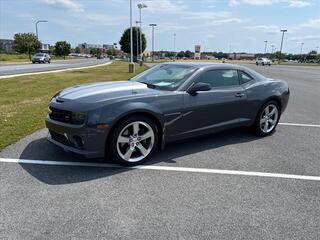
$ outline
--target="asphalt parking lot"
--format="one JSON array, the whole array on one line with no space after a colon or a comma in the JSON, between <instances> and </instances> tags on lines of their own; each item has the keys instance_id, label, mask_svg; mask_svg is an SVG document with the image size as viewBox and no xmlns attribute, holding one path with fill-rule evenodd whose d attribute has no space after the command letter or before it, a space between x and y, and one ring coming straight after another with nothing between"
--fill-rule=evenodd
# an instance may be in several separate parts
<instances>
[{"instance_id":1,"label":"asphalt parking lot","mask_svg":"<svg viewBox=\"0 0 320 240\"><path fill-rule=\"evenodd\" d=\"M163 152L159 152L144 168L125 168L106 164L100 159L91 162L65 152L49 143L45 139L47 132L43 129L0 151L0 239L173 239L320 239L320 67L273 66L267 67L247 65L268 77L286 80L289 84L291 93L289 105L281 120L276 132L271 136L264 138L257 137L245 129L238 129L176 143L169 145ZM20 163L18 159L24 159L25 163Z\"/></svg>"},{"instance_id":2,"label":"asphalt parking lot","mask_svg":"<svg viewBox=\"0 0 320 240\"><path fill-rule=\"evenodd\" d=\"M109 59L95 59L91 58L93 59L80 59L62 60L54 61L49 64L34 64L30 63L24 64L4 64L0 66L0 76L16 74L19 74L35 72L39 72L64 69L70 68L74 68L92 66L99 64L104 63L109 61Z\"/></svg>"}]
</instances>

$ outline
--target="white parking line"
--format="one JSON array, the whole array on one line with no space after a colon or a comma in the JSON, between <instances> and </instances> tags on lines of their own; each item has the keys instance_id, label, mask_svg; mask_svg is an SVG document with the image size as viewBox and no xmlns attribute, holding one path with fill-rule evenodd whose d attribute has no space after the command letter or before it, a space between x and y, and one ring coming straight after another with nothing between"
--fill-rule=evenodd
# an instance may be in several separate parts
<instances>
[{"instance_id":1,"label":"white parking line","mask_svg":"<svg viewBox=\"0 0 320 240\"><path fill-rule=\"evenodd\" d=\"M86 162L80 162L58 161L34 160L22 159L0 158L0 162L5 163L33 164L45 165L68 166L91 167L117 168L129 169L152 170L167 171L188 172L199 173L216 174L245 176L264 177L279 178L290 179L305 180L316 181L320 181L320 176L295 175L291 174L272 173L262 172L241 171L231 170L210 169L202 168L177 167L166 166L148 165L143 165L131 167L123 167L119 165L113 164L94 163Z\"/></svg>"},{"instance_id":2,"label":"white parking line","mask_svg":"<svg viewBox=\"0 0 320 240\"><path fill-rule=\"evenodd\" d=\"M311 124L307 124L293 123L279 123L279 125L294 126L309 127L313 127L320 128L320 125Z\"/></svg>"},{"instance_id":3,"label":"white parking line","mask_svg":"<svg viewBox=\"0 0 320 240\"><path fill-rule=\"evenodd\" d=\"M111 61L109 62L93 65L81 67L68 68L55 70L51 70L36 72L24 73L18 74L4 75L0 76L0 79L10 78L22 76L35 75L43 74L56 73L67 71L78 70L86 69L91 68L103 66L111 64L112 63Z\"/></svg>"}]
</instances>

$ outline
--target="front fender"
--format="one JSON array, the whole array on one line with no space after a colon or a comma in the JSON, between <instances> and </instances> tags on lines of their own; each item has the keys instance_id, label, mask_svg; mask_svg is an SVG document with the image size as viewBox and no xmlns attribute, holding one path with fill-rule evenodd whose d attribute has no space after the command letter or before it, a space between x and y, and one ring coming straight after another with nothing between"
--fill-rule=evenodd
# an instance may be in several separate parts
<instances>
[{"instance_id":1,"label":"front fender","mask_svg":"<svg viewBox=\"0 0 320 240\"><path fill-rule=\"evenodd\" d=\"M164 122L163 114L157 106L153 105L143 102L126 102L128 103L117 104L114 106L108 106L104 107L102 111L101 122L106 123L112 126L116 123L122 118L128 115L131 115L135 113L146 113L151 115L157 119L158 119L162 126L163 126Z\"/></svg>"}]
</instances>

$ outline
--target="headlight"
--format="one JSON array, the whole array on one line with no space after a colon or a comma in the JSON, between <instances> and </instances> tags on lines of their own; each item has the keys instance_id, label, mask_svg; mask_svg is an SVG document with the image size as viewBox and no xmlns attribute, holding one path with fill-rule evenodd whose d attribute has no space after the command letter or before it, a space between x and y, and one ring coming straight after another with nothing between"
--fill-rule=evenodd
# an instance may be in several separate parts
<instances>
[{"instance_id":1,"label":"headlight","mask_svg":"<svg viewBox=\"0 0 320 240\"><path fill-rule=\"evenodd\" d=\"M87 116L86 113L72 113L72 123L75 124L83 124L85 121Z\"/></svg>"},{"instance_id":2,"label":"headlight","mask_svg":"<svg viewBox=\"0 0 320 240\"><path fill-rule=\"evenodd\" d=\"M99 123L100 123L101 113L101 109L95 109L97 110L93 110L88 113L88 125L95 125Z\"/></svg>"}]
</instances>

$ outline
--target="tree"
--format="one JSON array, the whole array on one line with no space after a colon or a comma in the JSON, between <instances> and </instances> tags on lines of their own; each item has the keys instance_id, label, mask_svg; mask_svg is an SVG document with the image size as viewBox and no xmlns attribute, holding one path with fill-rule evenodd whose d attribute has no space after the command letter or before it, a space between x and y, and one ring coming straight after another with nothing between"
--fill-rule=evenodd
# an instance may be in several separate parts
<instances>
[{"instance_id":1,"label":"tree","mask_svg":"<svg viewBox=\"0 0 320 240\"><path fill-rule=\"evenodd\" d=\"M140 47L141 43L140 42L140 28L136 27L133 27L133 55L136 56L141 54ZM125 30L119 42L119 43L121 46L121 50L126 53L130 54L130 28L129 28ZM144 34L142 32L142 51L143 53L146 48L146 46L147 42ZM137 49L137 44L138 46L138 52ZM137 42L137 38L138 36L138 40Z\"/></svg>"},{"instance_id":2,"label":"tree","mask_svg":"<svg viewBox=\"0 0 320 240\"><path fill-rule=\"evenodd\" d=\"M107 54L110 56L116 56L116 50L113 48L111 48L107 50Z\"/></svg>"},{"instance_id":3,"label":"tree","mask_svg":"<svg viewBox=\"0 0 320 240\"><path fill-rule=\"evenodd\" d=\"M185 52L184 51L180 51L177 55L178 58L183 58L185 56Z\"/></svg>"},{"instance_id":4,"label":"tree","mask_svg":"<svg viewBox=\"0 0 320 240\"><path fill-rule=\"evenodd\" d=\"M58 41L57 43L56 41L55 48L55 55L60 56L64 56L64 60L65 58L65 56L69 54L71 49L71 45L65 41Z\"/></svg>"},{"instance_id":5,"label":"tree","mask_svg":"<svg viewBox=\"0 0 320 240\"><path fill-rule=\"evenodd\" d=\"M90 54L97 56L101 55L101 50L98 48L93 48L91 49L90 50Z\"/></svg>"},{"instance_id":6,"label":"tree","mask_svg":"<svg viewBox=\"0 0 320 240\"><path fill-rule=\"evenodd\" d=\"M185 51L185 57L187 58L191 58L193 55L194 54L190 51L189 50Z\"/></svg>"},{"instance_id":7,"label":"tree","mask_svg":"<svg viewBox=\"0 0 320 240\"><path fill-rule=\"evenodd\" d=\"M18 33L14 35L14 49L19 53L27 53L29 56L30 61L31 59L31 54L32 54L38 51L41 47L41 43L35 35L34 33Z\"/></svg>"},{"instance_id":8,"label":"tree","mask_svg":"<svg viewBox=\"0 0 320 240\"><path fill-rule=\"evenodd\" d=\"M78 47L75 48L75 53L80 53L80 48Z\"/></svg>"}]
</instances>

